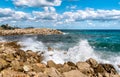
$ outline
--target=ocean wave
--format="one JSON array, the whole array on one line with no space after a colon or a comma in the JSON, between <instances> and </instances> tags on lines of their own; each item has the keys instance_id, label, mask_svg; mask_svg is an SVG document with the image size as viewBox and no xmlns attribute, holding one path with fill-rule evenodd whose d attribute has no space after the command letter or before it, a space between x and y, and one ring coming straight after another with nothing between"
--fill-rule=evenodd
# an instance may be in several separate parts
<instances>
[{"instance_id":1,"label":"ocean wave","mask_svg":"<svg viewBox=\"0 0 120 77\"><path fill-rule=\"evenodd\" d=\"M18 43L20 44L24 47L20 49L26 50L30 50L38 52L39 50L39 52L44 54L41 54L45 57L44 58L43 62L45 63L49 60L53 60L54 62L58 64L59 63L63 64L64 63L70 61L75 63L79 61L84 61L90 58L93 58L97 60L98 62L105 63L113 64L118 71L120 72L120 71L117 65L119 65L120 64L120 60L119 62L120 58L119 55L116 55L116 56L111 53L112 54L103 53L105 52L95 51L92 47L87 40L80 40L79 43L71 48L70 47L67 51L65 50L55 49L48 51L48 46L42 42L40 41L38 41L34 38L27 38L22 40ZM59 43L55 46L58 46L59 48ZM60 46L63 45L62 43Z\"/></svg>"}]
</instances>

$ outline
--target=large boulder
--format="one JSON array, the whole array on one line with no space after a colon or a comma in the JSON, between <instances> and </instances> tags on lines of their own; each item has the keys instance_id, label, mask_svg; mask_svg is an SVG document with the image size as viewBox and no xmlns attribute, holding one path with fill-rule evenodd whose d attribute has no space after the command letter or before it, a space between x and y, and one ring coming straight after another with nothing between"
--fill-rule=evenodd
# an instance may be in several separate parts
<instances>
[{"instance_id":1,"label":"large boulder","mask_svg":"<svg viewBox=\"0 0 120 77\"><path fill-rule=\"evenodd\" d=\"M94 71L92 67L91 69L91 66L86 62L80 62L76 63L77 67L79 70L79 71L87 75L88 76L93 76L94 75Z\"/></svg>"},{"instance_id":2,"label":"large boulder","mask_svg":"<svg viewBox=\"0 0 120 77\"><path fill-rule=\"evenodd\" d=\"M63 76L66 77L89 77L77 70L71 70L73 71L65 72L64 71Z\"/></svg>"},{"instance_id":3,"label":"large boulder","mask_svg":"<svg viewBox=\"0 0 120 77\"><path fill-rule=\"evenodd\" d=\"M64 63L63 67L59 68L58 67L58 71L62 72L60 73L71 71L71 66L70 66L66 63Z\"/></svg>"},{"instance_id":4,"label":"large boulder","mask_svg":"<svg viewBox=\"0 0 120 77\"><path fill-rule=\"evenodd\" d=\"M56 69L56 64L51 60L49 61L47 61L47 67L55 67Z\"/></svg>"},{"instance_id":5,"label":"large boulder","mask_svg":"<svg viewBox=\"0 0 120 77\"><path fill-rule=\"evenodd\" d=\"M91 58L85 61L90 64L92 68L96 68L98 66L98 62L94 59Z\"/></svg>"},{"instance_id":6,"label":"large boulder","mask_svg":"<svg viewBox=\"0 0 120 77\"><path fill-rule=\"evenodd\" d=\"M47 74L48 76L49 77L62 77L61 73L55 68L53 67L49 68L46 68L44 72L44 74Z\"/></svg>"},{"instance_id":7,"label":"large boulder","mask_svg":"<svg viewBox=\"0 0 120 77\"><path fill-rule=\"evenodd\" d=\"M109 64L102 64L102 65L107 72L113 74L117 74L117 72L115 68L114 69L113 65Z\"/></svg>"}]
</instances>

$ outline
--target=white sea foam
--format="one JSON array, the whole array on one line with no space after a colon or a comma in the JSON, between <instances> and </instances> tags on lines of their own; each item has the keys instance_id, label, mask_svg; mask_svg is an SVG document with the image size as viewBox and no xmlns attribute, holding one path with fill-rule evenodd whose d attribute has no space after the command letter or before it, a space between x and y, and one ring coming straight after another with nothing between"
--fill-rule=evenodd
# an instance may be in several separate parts
<instances>
[{"instance_id":1,"label":"white sea foam","mask_svg":"<svg viewBox=\"0 0 120 77\"><path fill-rule=\"evenodd\" d=\"M45 63L49 60L53 60L54 62L58 64L59 63L63 64L65 62L70 61L75 63L79 61L84 61L90 58L93 58L97 60L98 62L107 63L113 64L118 71L120 72L120 70L119 70L117 65L120 64L120 57L118 56L111 55L103 53L104 52L95 51L89 44L87 40L80 40L80 41L77 45L73 47L68 49L68 51L60 50L55 49L50 51L47 50L47 46L43 43L39 41L38 41L34 38L35 39L31 38L27 38L27 39L22 40L19 42L23 47L22 49L26 51L27 50L40 51L44 52L43 57L44 55L44 59L43 62ZM58 45L57 45L55 46L62 47ZM106 57L106 56L111 56L107 58ZM103 56L104 54L104 58Z\"/></svg>"}]
</instances>

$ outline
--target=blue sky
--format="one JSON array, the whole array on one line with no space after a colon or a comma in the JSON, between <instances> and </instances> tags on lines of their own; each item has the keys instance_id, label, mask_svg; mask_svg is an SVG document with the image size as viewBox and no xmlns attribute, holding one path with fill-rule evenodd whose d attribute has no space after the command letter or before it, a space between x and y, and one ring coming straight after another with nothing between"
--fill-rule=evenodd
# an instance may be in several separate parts
<instances>
[{"instance_id":1,"label":"blue sky","mask_svg":"<svg viewBox=\"0 0 120 77\"><path fill-rule=\"evenodd\" d=\"M23 27L33 26L34 27L39 27L44 28L44 27L48 28L67 29L120 29L120 0L1 0L0 3L0 24L5 24L7 23L14 26Z\"/></svg>"}]
</instances>

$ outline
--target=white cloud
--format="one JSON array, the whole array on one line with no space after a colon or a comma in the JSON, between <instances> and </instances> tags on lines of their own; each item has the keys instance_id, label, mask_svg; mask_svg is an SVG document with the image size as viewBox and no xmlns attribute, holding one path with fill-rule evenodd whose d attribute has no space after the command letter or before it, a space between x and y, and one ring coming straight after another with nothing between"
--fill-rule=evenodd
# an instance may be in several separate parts
<instances>
[{"instance_id":1,"label":"white cloud","mask_svg":"<svg viewBox=\"0 0 120 77\"><path fill-rule=\"evenodd\" d=\"M69 23L70 24L72 22L90 21L120 21L120 10L99 10L101 9L96 10L87 8L86 10L79 10L72 12L65 12L61 14L58 14L55 9L54 7L44 7L45 11L34 11L31 13L27 13L20 11L16 11L9 8L0 8L0 22L5 21L3 22L10 21L12 22L13 20L14 22L21 21L39 22L45 21L54 22L54 24L58 25L61 24ZM93 23L89 22L88 23L89 25L93 25Z\"/></svg>"},{"instance_id":2,"label":"white cloud","mask_svg":"<svg viewBox=\"0 0 120 77\"><path fill-rule=\"evenodd\" d=\"M16 11L9 8L0 8L0 21L22 21L20 20L24 21L22 20L28 20L30 17L31 16L27 13L20 11Z\"/></svg>"},{"instance_id":3,"label":"white cloud","mask_svg":"<svg viewBox=\"0 0 120 77\"><path fill-rule=\"evenodd\" d=\"M13 3L17 6L22 6L35 7L40 7L53 6L60 6L62 1L60 0L13 0Z\"/></svg>"}]
</instances>

